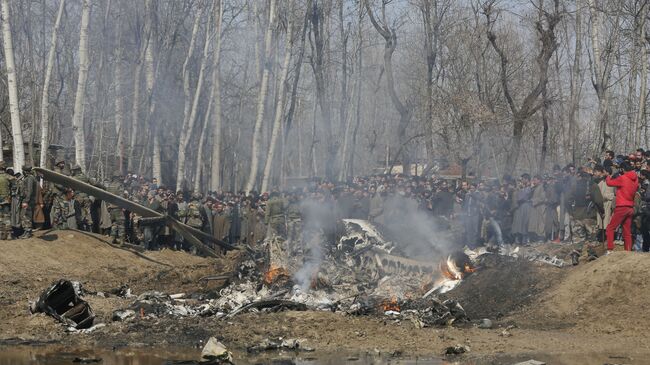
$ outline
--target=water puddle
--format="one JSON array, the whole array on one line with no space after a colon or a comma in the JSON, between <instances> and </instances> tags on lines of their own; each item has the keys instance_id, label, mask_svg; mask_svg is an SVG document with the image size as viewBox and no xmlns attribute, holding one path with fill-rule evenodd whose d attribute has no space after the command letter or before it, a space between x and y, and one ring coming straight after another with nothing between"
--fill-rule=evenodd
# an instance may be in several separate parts
<instances>
[{"instance_id":1,"label":"water puddle","mask_svg":"<svg viewBox=\"0 0 650 365\"><path fill-rule=\"evenodd\" d=\"M200 359L200 351L189 349L178 350L147 348L128 350L122 349L115 351L61 351L46 347L16 346L18 347L0 347L0 365L54 365L71 364L128 365L192 365L192 360ZM234 354L234 363L238 365L255 365L260 364L283 365L336 365L340 364L365 365L440 365L449 363L436 359L414 359L408 360L392 358L384 358L365 354L361 355L326 355L320 356L313 353L301 354L276 352L253 357L242 354Z\"/></svg>"},{"instance_id":2,"label":"water puddle","mask_svg":"<svg viewBox=\"0 0 650 365\"><path fill-rule=\"evenodd\" d=\"M310 353L306 354L275 352L253 357L246 354L234 354L234 362L238 365L337 365L341 364L360 365L477 365L515 364L524 361L534 359L550 365L569 365L616 364L637 365L646 364L649 356L641 354L577 354L555 355L534 354L513 356L507 355L491 356L459 361L449 361L432 358L423 358L407 359L384 357L366 354L359 355L325 354ZM196 349L145 348L129 349L120 349L115 351L99 350L77 351L68 351L54 348L50 346L12 346L10 347L0 347L0 365L58 365L71 364L126 365L187 365L198 364L192 361L200 358L200 351Z\"/></svg>"}]
</instances>

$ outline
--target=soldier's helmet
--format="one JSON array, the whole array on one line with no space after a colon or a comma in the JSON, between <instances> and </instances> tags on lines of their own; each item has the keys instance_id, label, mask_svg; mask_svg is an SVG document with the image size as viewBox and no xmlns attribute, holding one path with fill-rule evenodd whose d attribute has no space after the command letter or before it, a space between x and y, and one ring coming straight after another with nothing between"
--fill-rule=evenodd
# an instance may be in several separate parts
<instances>
[{"instance_id":1,"label":"soldier's helmet","mask_svg":"<svg viewBox=\"0 0 650 365\"><path fill-rule=\"evenodd\" d=\"M32 166L27 164L22 166L22 171L24 172L28 172L32 170Z\"/></svg>"},{"instance_id":2,"label":"soldier's helmet","mask_svg":"<svg viewBox=\"0 0 650 365\"><path fill-rule=\"evenodd\" d=\"M77 164L75 164L71 169L71 171L78 172L79 172L83 169L80 168L82 167Z\"/></svg>"},{"instance_id":3,"label":"soldier's helmet","mask_svg":"<svg viewBox=\"0 0 650 365\"><path fill-rule=\"evenodd\" d=\"M194 200L200 200L202 199L202 195L198 192L194 192L191 194L191 198Z\"/></svg>"},{"instance_id":4,"label":"soldier's helmet","mask_svg":"<svg viewBox=\"0 0 650 365\"><path fill-rule=\"evenodd\" d=\"M62 168L66 167L65 166L65 162L64 160L60 160L55 163L55 166Z\"/></svg>"}]
</instances>

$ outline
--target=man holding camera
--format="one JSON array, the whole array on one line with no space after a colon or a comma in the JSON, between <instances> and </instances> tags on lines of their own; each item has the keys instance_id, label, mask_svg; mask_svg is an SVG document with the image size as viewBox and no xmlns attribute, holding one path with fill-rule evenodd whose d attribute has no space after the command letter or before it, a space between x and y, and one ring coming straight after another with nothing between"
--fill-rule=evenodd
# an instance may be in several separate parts
<instances>
[{"instance_id":1,"label":"man holding camera","mask_svg":"<svg viewBox=\"0 0 650 365\"><path fill-rule=\"evenodd\" d=\"M616 204L612 218L606 229L607 247L608 253L614 249L614 233L618 226L622 226L625 251L632 251L632 245L631 226L634 213L634 198L639 186L637 175L632 164L628 161L624 161L619 165L622 171L606 178L606 184L611 187L616 187Z\"/></svg>"}]
</instances>

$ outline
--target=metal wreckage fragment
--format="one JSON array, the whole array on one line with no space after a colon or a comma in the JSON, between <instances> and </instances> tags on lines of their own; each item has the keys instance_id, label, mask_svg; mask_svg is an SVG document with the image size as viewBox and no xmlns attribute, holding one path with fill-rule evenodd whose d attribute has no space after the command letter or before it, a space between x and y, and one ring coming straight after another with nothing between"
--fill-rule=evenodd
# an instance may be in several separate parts
<instances>
[{"instance_id":1,"label":"metal wreckage fragment","mask_svg":"<svg viewBox=\"0 0 650 365\"><path fill-rule=\"evenodd\" d=\"M129 200L108 192L98 187L83 182L59 173L43 168L34 168L33 170L42 175L45 180L51 182L69 187L100 199L124 209L128 210L141 216L149 223L160 220L164 221L170 228L177 232L191 244L200 252L206 256L217 257L216 247L226 250L234 250L238 248L229 244L195 228L189 226L167 215L162 214Z\"/></svg>"},{"instance_id":2,"label":"metal wreckage fragment","mask_svg":"<svg viewBox=\"0 0 650 365\"><path fill-rule=\"evenodd\" d=\"M31 305L30 309L32 313L46 313L65 325L78 329L86 329L92 327L95 315L90 306L86 301L80 298L81 291L81 287L79 283L74 283L68 280L61 279L53 284L42 293L38 300Z\"/></svg>"}]
</instances>

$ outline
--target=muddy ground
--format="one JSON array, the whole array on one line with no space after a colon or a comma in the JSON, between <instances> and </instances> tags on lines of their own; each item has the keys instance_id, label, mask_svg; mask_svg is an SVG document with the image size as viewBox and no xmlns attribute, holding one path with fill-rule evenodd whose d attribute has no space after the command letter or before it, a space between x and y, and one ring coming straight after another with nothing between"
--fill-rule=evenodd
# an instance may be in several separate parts
<instances>
[{"instance_id":1,"label":"muddy ground","mask_svg":"<svg viewBox=\"0 0 650 365\"><path fill-rule=\"evenodd\" d=\"M630 363L650 357L650 347L644 335L650 327L648 277L650 273L650 255L618 252L588 263L584 260L576 267L557 268L550 265L505 257L493 257L483 260L478 271L446 296L458 299L474 322L454 327L417 329L410 321L398 321L382 316L347 316L341 313L317 312L246 313L224 320L208 317L173 319L137 319L126 323L110 321L114 309L127 307L133 300L112 296L108 298L90 295L85 298L97 314L96 323L102 322L108 325L90 334L69 334L53 319L42 314L30 315L27 302L33 300L54 281L63 278L81 281L87 290L107 292L127 283L136 295L151 289L171 293L199 293L213 296L224 283L220 281L199 281L202 277L231 272L237 252L221 259L203 258L169 250L141 253L111 246L100 237L71 231L57 231L42 237L16 241L0 241L0 349L21 344L45 343L64 349L170 347L197 350L208 337L215 336L234 352L236 360L247 358L246 349L269 337L300 338L317 351L304 356L317 357L332 354L386 354L399 357L440 356L446 347L461 344L468 346L471 352L457 359L462 362L480 358L483 363L501 363L506 356L515 358L552 356L569 359L596 354L606 358L625 359L611 362ZM489 318L495 323L492 329L479 329L475 324L482 318ZM550 252L565 253L571 251L567 246L549 245L541 248Z\"/></svg>"}]
</instances>

